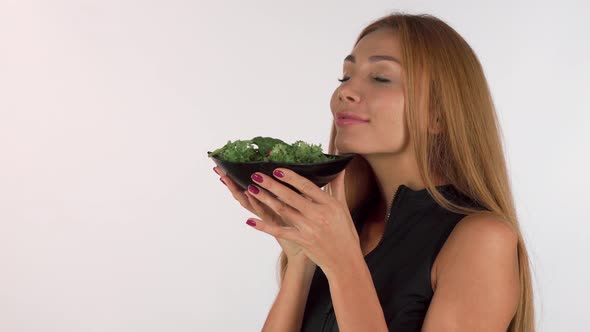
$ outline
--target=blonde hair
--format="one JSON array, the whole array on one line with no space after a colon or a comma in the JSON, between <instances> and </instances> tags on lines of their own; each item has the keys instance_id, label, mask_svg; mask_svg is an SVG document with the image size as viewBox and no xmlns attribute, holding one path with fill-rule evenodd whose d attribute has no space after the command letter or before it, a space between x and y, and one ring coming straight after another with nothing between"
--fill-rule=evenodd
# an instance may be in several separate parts
<instances>
[{"instance_id":1,"label":"blonde hair","mask_svg":"<svg viewBox=\"0 0 590 332\"><path fill-rule=\"evenodd\" d=\"M517 310L509 326L508 331L534 332L534 307L529 258L516 214L494 105L481 64L470 46L454 29L438 18L426 14L418 15L394 13L375 20L363 29L356 41L355 45L366 35L378 29L391 29L399 37L404 67L404 80L405 112L409 131L416 155L419 171L428 191L440 206L456 213L465 214L475 213L481 210L455 205L435 189L434 176L441 176L445 183L449 183L479 204L502 218L518 236L518 255L520 290ZM376 179L366 160L358 154L347 166L345 176L346 198L351 211L368 199L376 187ZM279 276L281 284L288 264L286 255L281 251ZM334 144L336 129L333 123L330 135L328 153L339 154ZM419 129L432 125L436 118L442 129L442 134ZM331 195L332 189L329 183L323 189ZM424 118L418 114L428 114Z\"/></svg>"}]
</instances>

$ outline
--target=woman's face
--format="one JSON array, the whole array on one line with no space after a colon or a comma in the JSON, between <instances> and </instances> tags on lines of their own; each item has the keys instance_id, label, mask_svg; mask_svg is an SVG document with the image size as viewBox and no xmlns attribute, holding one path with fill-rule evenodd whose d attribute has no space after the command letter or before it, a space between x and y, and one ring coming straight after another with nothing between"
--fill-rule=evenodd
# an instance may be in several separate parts
<instances>
[{"instance_id":1,"label":"woman's face","mask_svg":"<svg viewBox=\"0 0 590 332\"><path fill-rule=\"evenodd\" d=\"M335 144L340 153L356 153L364 155L380 153L401 153L407 145L407 130L405 126L403 85L402 78L401 54L398 39L393 30L385 29L380 29L369 34L362 38L352 51L352 59L349 55L344 61L342 77L345 81L336 88L331 98L330 105L335 122L338 117L339 112L351 112L369 121L364 123L343 126L336 124L336 131Z\"/></svg>"}]
</instances>

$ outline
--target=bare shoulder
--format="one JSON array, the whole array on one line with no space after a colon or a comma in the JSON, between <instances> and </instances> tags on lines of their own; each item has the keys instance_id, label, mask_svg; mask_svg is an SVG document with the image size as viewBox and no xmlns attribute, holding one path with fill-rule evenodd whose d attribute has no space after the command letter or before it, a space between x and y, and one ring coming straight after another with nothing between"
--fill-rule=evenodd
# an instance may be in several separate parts
<instances>
[{"instance_id":1,"label":"bare shoulder","mask_svg":"<svg viewBox=\"0 0 590 332\"><path fill-rule=\"evenodd\" d=\"M499 253L504 253L504 257L508 256L512 253L516 254L516 250L518 241L518 236L514 230L505 219L498 215L490 212L481 212L468 215L459 221L449 236L436 259L432 272L433 276L433 288L434 290L441 271L445 270L448 265L453 264L452 260L463 259L469 261L488 258L492 255Z\"/></svg>"},{"instance_id":2,"label":"bare shoulder","mask_svg":"<svg viewBox=\"0 0 590 332\"><path fill-rule=\"evenodd\" d=\"M483 326L495 326L501 329L506 327L515 312L518 300L519 288L517 249L518 235L511 225L502 217L490 212L481 212L466 216L458 223L449 236L438 256L433 271L433 288L435 292L427 318L425 331L432 331L441 326L461 326L468 330L479 330L484 331Z\"/></svg>"},{"instance_id":3,"label":"bare shoulder","mask_svg":"<svg viewBox=\"0 0 590 332\"><path fill-rule=\"evenodd\" d=\"M448 238L449 243L453 245L473 247L481 248L482 250L499 249L515 249L518 241L518 237L516 232L505 219L500 216L490 212L481 212L465 216L458 224Z\"/></svg>"}]
</instances>

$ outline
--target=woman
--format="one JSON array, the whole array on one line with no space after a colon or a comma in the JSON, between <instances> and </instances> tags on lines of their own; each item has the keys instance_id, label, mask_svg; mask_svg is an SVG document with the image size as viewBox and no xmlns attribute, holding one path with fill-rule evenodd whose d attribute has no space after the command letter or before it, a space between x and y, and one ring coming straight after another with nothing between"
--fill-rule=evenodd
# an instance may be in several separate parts
<instances>
[{"instance_id":1,"label":"woman","mask_svg":"<svg viewBox=\"0 0 590 332\"><path fill-rule=\"evenodd\" d=\"M350 55L344 60L344 74L329 103L335 120L330 137L329 154L353 153L358 154L338 177L322 190L288 169L278 169L274 178L256 173L251 177L259 184L242 193L234 183L216 169L237 200L261 219L249 219L248 224L275 237L283 249L280 259L281 287L264 325L264 331L494 331L534 331L533 301L528 258L513 203L494 106L481 65L473 51L461 36L444 22L430 15L393 14L374 21L361 32ZM289 183L302 192L302 197L282 184Z\"/></svg>"}]
</instances>

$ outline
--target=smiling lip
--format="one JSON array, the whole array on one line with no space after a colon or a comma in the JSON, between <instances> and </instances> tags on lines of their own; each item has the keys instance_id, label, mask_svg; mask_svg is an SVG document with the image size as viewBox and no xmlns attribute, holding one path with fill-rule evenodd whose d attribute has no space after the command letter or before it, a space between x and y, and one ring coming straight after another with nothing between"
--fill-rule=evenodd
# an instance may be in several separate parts
<instances>
[{"instance_id":1,"label":"smiling lip","mask_svg":"<svg viewBox=\"0 0 590 332\"><path fill-rule=\"evenodd\" d=\"M365 120L361 120L346 118L339 118L341 119L337 119L335 122L337 126L346 126L350 125L365 124L369 122Z\"/></svg>"},{"instance_id":2,"label":"smiling lip","mask_svg":"<svg viewBox=\"0 0 590 332\"><path fill-rule=\"evenodd\" d=\"M355 113L349 112L341 112L337 113L337 119L351 119L364 121L368 121L368 119L366 119Z\"/></svg>"}]
</instances>

